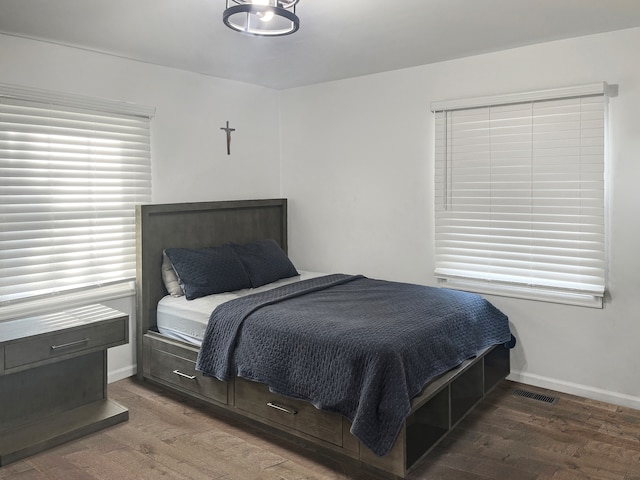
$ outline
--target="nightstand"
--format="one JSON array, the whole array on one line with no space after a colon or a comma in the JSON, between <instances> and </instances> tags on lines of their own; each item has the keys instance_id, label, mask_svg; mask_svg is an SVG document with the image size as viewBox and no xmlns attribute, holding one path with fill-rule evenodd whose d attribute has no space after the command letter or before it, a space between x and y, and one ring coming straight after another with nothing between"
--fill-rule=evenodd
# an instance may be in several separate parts
<instances>
[{"instance_id":1,"label":"nightstand","mask_svg":"<svg viewBox=\"0 0 640 480\"><path fill-rule=\"evenodd\" d=\"M129 342L129 318L126 314L99 304L80 307L54 313L0 322L0 466L4 465L65 442L127 420L128 410L107 398L107 349Z\"/></svg>"}]
</instances>

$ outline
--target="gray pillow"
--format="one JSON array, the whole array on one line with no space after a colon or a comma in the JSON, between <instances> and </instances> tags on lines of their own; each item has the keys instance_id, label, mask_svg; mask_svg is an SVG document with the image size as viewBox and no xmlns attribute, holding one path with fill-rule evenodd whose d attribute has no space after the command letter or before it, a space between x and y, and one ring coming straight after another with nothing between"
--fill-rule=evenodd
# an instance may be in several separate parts
<instances>
[{"instance_id":1,"label":"gray pillow","mask_svg":"<svg viewBox=\"0 0 640 480\"><path fill-rule=\"evenodd\" d=\"M242 245L234 244L230 244L238 255L250 279L252 287L255 288L266 284L271 283L283 278L288 278L299 274L290 260L275 240L261 240Z\"/></svg>"},{"instance_id":2,"label":"gray pillow","mask_svg":"<svg viewBox=\"0 0 640 480\"><path fill-rule=\"evenodd\" d=\"M175 297L179 297L185 295L179 283L179 281L172 264L165 252L163 252L163 258L161 270L162 274L162 278L165 288L170 295Z\"/></svg>"},{"instance_id":3,"label":"gray pillow","mask_svg":"<svg viewBox=\"0 0 640 480\"><path fill-rule=\"evenodd\" d=\"M187 299L190 300L212 294L242 289L251 287L251 282L243 265L234 250L229 244L217 247L206 247L197 249L171 248L164 250L170 260L177 275L181 287Z\"/></svg>"}]
</instances>

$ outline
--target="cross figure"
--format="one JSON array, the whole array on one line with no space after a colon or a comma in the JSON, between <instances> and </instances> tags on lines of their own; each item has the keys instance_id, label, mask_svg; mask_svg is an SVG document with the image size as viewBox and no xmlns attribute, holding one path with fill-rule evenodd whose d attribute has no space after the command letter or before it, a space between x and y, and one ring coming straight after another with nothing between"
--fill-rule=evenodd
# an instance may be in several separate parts
<instances>
[{"instance_id":1,"label":"cross figure","mask_svg":"<svg viewBox=\"0 0 640 480\"><path fill-rule=\"evenodd\" d=\"M231 132L235 131L235 128L230 128L229 125L229 121L226 122L226 127L221 127L220 129L225 131L226 132L227 146L227 154L230 155L231 134Z\"/></svg>"}]
</instances>

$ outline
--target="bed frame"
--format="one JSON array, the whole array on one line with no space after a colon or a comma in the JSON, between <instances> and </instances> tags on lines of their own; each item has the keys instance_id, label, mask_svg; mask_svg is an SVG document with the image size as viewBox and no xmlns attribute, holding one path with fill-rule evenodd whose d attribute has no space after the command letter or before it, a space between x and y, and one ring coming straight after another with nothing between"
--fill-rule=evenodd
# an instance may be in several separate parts
<instances>
[{"instance_id":1,"label":"bed frame","mask_svg":"<svg viewBox=\"0 0 640 480\"><path fill-rule=\"evenodd\" d=\"M228 242L244 243L265 238L274 239L287 252L287 199L273 199L171 204L139 205L136 211L137 259L137 321L137 371L140 378L205 403L215 409L266 427L297 442L352 461L386 476L402 478L498 383L510 373L509 350L501 345L478 352L477 356L429 383L420 395L412 400L412 410L392 450L383 457L376 456L349 433L350 421L339 415L318 410L311 404L270 393L264 385L237 378L227 382L204 376L195 370L198 349L192 345L165 337L156 330L156 304L166 293L161 277L162 250L171 247L194 248L219 245Z\"/></svg>"}]
</instances>

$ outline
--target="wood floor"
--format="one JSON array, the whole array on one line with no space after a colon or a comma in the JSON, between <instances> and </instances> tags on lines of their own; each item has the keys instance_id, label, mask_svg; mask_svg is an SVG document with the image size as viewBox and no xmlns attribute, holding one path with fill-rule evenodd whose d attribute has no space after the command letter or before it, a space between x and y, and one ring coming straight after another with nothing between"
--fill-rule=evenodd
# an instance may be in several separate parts
<instances>
[{"instance_id":1,"label":"wood floor","mask_svg":"<svg viewBox=\"0 0 640 480\"><path fill-rule=\"evenodd\" d=\"M126 378L109 386L109 396L130 409L130 418L128 422L1 468L0 479L118 480L122 479L267 480L362 480L376 478L371 474L285 442L265 432L256 432L233 421L216 419L206 408L184 401L155 387ZM607 480L640 480L640 412L503 381L412 473L409 479L476 480L573 480L584 479ZM512 395L513 388L520 388L560 398L554 405Z\"/></svg>"}]
</instances>

